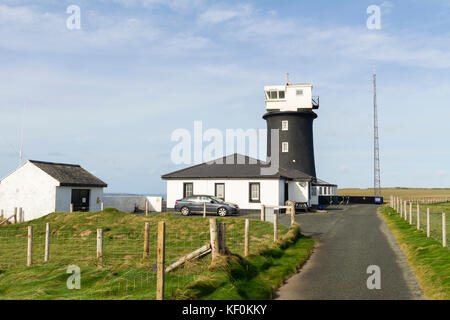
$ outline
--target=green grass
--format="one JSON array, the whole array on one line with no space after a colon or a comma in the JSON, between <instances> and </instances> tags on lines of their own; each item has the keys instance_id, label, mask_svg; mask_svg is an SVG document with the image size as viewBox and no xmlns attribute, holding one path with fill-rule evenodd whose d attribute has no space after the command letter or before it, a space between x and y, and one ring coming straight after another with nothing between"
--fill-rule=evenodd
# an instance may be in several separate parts
<instances>
[{"instance_id":1,"label":"green grass","mask_svg":"<svg viewBox=\"0 0 450 320\"><path fill-rule=\"evenodd\" d=\"M0 227L0 299L155 299L156 274L154 270L154 264L156 260L156 227L158 222L162 220L166 221L166 266L209 242L209 221L199 217L187 218L171 213L142 216L120 212L113 209L107 209L102 212L76 213L54 213L31 222ZM273 223L250 220L250 259L243 260L253 270L260 270L251 279L261 276L261 261L266 261L262 265L280 268L284 271L275 273L285 276L297 264L290 259L307 256L308 250L302 251L302 246L308 247L312 240L304 238L292 245L297 246L298 252L293 253L291 248L277 249L270 253L262 251L273 243ZM212 259L208 256L193 262L166 275L166 299L179 297L180 290L213 272L209 270ZM233 254L242 256L244 248L244 219L225 217L218 220L227 224L227 246ZM81 268L81 290L67 290L66 281L70 275L66 273L67 267L74 264ZM97 266L96 255L96 228L104 229L104 263L102 267ZM27 225L33 225L33 267L26 267L27 236ZM144 222L150 222L150 256L148 260L142 259ZM45 225L48 221L51 225L50 263L43 262ZM279 225L279 240L289 232L287 226ZM276 262L275 256L283 253L282 259ZM275 282L279 284L280 278L274 276ZM253 297L249 294L241 297Z\"/></svg>"},{"instance_id":2,"label":"green grass","mask_svg":"<svg viewBox=\"0 0 450 320\"><path fill-rule=\"evenodd\" d=\"M384 218L388 227L395 236L400 246L407 256L408 262L413 269L419 283L428 299L443 300L450 300L450 249L442 247L441 243L432 238L427 238L426 234L423 230L418 230L400 217L394 210L385 206L379 208L379 212Z\"/></svg>"},{"instance_id":3,"label":"green grass","mask_svg":"<svg viewBox=\"0 0 450 320\"><path fill-rule=\"evenodd\" d=\"M311 238L307 238L301 235L299 226L295 224L286 235L275 244L261 248L257 254L252 255L245 259L238 256L224 257L213 266L211 272L207 275L199 279L179 294L179 298L211 300L241 300L245 299L258 300L271 299L274 291L291 275L294 274L309 257L315 244L315 240Z\"/></svg>"},{"instance_id":4,"label":"green grass","mask_svg":"<svg viewBox=\"0 0 450 320\"><path fill-rule=\"evenodd\" d=\"M442 202L444 203L428 204L418 204L419 208L419 225L420 229L426 232L427 224L427 208L430 212L430 236L441 242L442 242L442 213L445 212L447 216L446 219L447 233L450 233L450 202ZM412 219L412 225L417 226L417 203L412 203L411 207ZM407 217L407 221L410 222L410 207L409 202L407 202L406 211ZM404 215L404 208L403 213Z\"/></svg>"}]
</instances>

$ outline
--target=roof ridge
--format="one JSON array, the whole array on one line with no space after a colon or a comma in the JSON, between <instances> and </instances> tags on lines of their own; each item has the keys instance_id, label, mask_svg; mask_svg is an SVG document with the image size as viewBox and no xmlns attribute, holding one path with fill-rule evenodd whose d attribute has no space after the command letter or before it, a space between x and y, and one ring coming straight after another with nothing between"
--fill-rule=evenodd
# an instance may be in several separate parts
<instances>
[{"instance_id":1,"label":"roof ridge","mask_svg":"<svg viewBox=\"0 0 450 320\"><path fill-rule=\"evenodd\" d=\"M225 160L230 157L236 158L234 157L240 156L244 157L247 161L248 158L250 162L250 160L255 160L257 164L258 163L263 164L267 164L267 163L255 158L235 152L231 154L220 157L213 160L202 162L202 163L187 167L162 175L162 179L166 176L182 172L182 171L198 167L204 165L209 165L215 163L219 160ZM226 161L223 161L223 164L227 164ZM241 165L250 164L250 163L243 163L245 164L241 164ZM234 164L236 163L231 163Z\"/></svg>"},{"instance_id":2,"label":"roof ridge","mask_svg":"<svg viewBox=\"0 0 450 320\"><path fill-rule=\"evenodd\" d=\"M59 165L68 166L77 167L81 167L81 165L75 164L61 163L51 162L36 160L31 160L30 158L29 162L34 163L39 163L53 165Z\"/></svg>"}]
</instances>

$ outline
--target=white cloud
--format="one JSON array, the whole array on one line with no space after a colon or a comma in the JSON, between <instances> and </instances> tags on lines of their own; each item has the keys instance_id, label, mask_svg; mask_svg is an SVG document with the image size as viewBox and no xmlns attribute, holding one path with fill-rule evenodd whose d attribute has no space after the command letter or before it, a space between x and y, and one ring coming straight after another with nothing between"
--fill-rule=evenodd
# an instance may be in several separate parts
<instances>
[{"instance_id":1,"label":"white cloud","mask_svg":"<svg viewBox=\"0 0 450 320\"><path fill-rule=\"evenodd\" d=\"M37 21L37 17L31 9L27 7L12 7L4 5L0 5L0 23L4 24L13 23L22 23L29 24Z\"/></svg>"},{"instance_id":2,"label":"white cloud","mask_svg":"<svg viewBox=\"0 0 450 320\"><path fill-rule=\"evenodd\" d=\"M246 17L252 14L253 10L252 6L248 5L240 5L236 7L229 7L217 6L208 8L206 11L199 15L198 20L199 24L216 24L231 20L237 18L242 17Z\"/></svg>"},{"instance_id":3,"label":"white cloud","mask_svg":"<svg viewBox=\"0 0 450 320\"><path fill-rule=\"evenodd\" d=\"M158 6L166 6L172 9L177 10L188 10L196 7L202 4L205 0L112 0L112 2L119 4L129 8L134 7L141 7L151 9ZM111 2L110 0L101 0L104 2Z\"/></svg>"}]
</instances>

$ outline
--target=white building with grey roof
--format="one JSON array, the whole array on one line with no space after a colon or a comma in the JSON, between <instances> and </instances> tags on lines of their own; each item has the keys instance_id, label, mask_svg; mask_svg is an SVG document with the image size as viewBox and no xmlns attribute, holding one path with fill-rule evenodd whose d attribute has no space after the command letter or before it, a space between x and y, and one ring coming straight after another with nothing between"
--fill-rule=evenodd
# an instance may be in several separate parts
<instances>
[{"instance_id":1,"label":"white building with grey roof","mask_svg":"<svg viewBox=\"0 0 450 320\"><path fill-rule=\"evenodd\" d=\"M36 219L53 212L69 212L72 203L74 211L100 211L103 198L103 188L107 187L107 184L79 165L29 160L0 180L0 209L3 213L4 217L7 218L14 214L14 208L22 208L24 221Z\"/></svg>"}]
</instances>

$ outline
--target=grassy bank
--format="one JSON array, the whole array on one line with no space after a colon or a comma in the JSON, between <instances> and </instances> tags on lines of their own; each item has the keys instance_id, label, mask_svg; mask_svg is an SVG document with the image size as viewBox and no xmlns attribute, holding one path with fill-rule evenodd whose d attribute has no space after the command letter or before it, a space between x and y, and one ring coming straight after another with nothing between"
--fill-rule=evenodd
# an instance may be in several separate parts
<instances>
[{"instance_id":1,"label":"grassy bank","mask_svg":"<svg viewBox=\"0 0 450 320\"><path fill-rule=\"evenodd\" d=\"M429 299L435 299L450 300L450 250L447 248L443 248L441 243L431 238L427 238L426 233L413 227L406 221L400 218L398 214L392 209L382 205L379 210L391 232L395 235L397 241L407 257L408 261L414 272L425 295Z\"/></svg>"},{"instance_id":2,"label":"grassy bank","mask_svg":"<svg viewBox=\"0 0 450 320\"><path fill-rule=\"evenodd\" d=\"M156 252L156 224L162 220L166 222L166 265L201 247L209 241L209 221L200 217L182 217L172 213L141 216L108 209L102 212L76 213L54 213L31 222L0 227L0 299L155 299L156 274L155 270ZM250 256L248 260L238 259L250 272L252 279L262 275L262 271L277 266L277 258L282 258L279 263L283 265L292 254L296 259L298 255L291 252L293 247L301 248L308 245L311 240L305 239L289 242L290 246L285 248L272 248L273 238L273 223L250 220ZM180 293L189 285L218 271L210 271L211 258L209 256L187 264L183 267L166 274L166 299L179 298ZM243 255L244 247L244 219L225 217L218 220L227 224L227 247L238 257ZM68 290L65 283L70 275L66 273L68 265L78 265L81 270L81 290ZM104 263L102 267L97 266L96 255L96 228L104 229ZM27 225L33 225L33 267L26 267L27 237ZM50 262L43 262L44 253L45 225L48 221L51 226L50 253ZM150 223L150 257L143 260L144 222ZM279 225L279 243L288 232L287 226ZM258 261L262 261L263 266L258 265ZM257 274L253 274L252 270L258 270ZM283 273L288 269L283 266ZM263 261L258 257L261 253Z\"/></svg>"},{"instance_id":3,"label":"grassy bank","mask_svg":"<svg viewBox=\"0 0 450 320\"><path fill-rule=\"evenodd\" d=\"M274 291L290 276L296 273L301 266L308 258L311 253L314 246L315 240L311 238L307 238L301 235L299 225L294 225L286 235L275 244L261 247L256 254L252 255L245 259L234 255L226 257L222 257L211 266L209 274L201 278L190 286L184 291L179 293L179 299L233 300L252 299L271 299Z\"/></svg>"}]
</instances>

